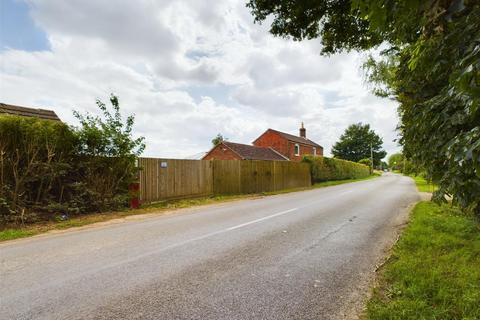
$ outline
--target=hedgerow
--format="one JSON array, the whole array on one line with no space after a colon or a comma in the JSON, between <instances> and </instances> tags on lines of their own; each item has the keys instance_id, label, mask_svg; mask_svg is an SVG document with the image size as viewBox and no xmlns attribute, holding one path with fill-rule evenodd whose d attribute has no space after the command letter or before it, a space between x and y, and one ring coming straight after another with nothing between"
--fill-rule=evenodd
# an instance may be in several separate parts
<instances>
[{"instance_id":1,"label":"hedgerow","mask_svg":"<svg viewBox=\"0 0 480 320\"><path fill-rule=\"evenodd\" d=\"M137 171L135 163L136 157L144 150L143 138L133 139L131 135L134 117L128 117L124 125L119 110L118 99L112 95L113 114L100 100L97 104L103 113L104 118L75 114L80 121L80 127L70 127L63 122L7 115L0 116L0 224L17 223L25 223L49 219L59 216L116 209L127 204L129 184L135 180Z\"/></svg>"},{"instance_id":2,"label":"hedgerow","mask_svg":"<svg viewBox=\"0 0 480 320\"><path fill-rule=\"evenodd\" d=\"M309 164L312 179L312 183L330 180L338 180L362 178L366 177L370 175L370 170L368 166L362 164L340 159L323 157L305 156L302 161Z\"/></svg>"}]
</instances>

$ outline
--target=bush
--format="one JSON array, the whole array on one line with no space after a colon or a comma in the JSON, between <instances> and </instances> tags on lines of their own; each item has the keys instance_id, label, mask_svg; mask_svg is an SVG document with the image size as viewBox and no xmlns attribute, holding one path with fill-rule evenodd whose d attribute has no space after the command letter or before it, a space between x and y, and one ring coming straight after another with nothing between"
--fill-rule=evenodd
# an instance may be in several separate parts
<instances>
[{"instance_id":1,"label":"bush","mask_svg":"<svg viewBox=\"0 0 480 320\"><path fill-rule=\"evenodd\" d=\"M63 203L69 196L67 188L71 175L76 137L70 128L62 122L5 115L0 117L0 161L1 165L0 172L0 220L11 222L25 222L30 216L32 209L42 210L51 203Z\"/></svg>"},{"instance_id":2,"label":"bush","mask_svg":"<svg viewBox=\"0 0 480 320\"><path fill-rule=\"evenodd\" d=\"M358 163L361 164L365 165L369 167L371 167L372 163L370 159L366 158L359 160Z\"/></svg>"},{"instance_id":3,"label":"bush","mask_svg":"<svg viewBox=\"0 0 480 320\"><path fill-rule=\"evenodd\" d=\"M112 95L110 99L113 111L109 110L103 102L97 99L97 106L103 114L103 118L80 114L76 112L74 113L82 126L74 129L79 142L77 152L80 158L78 170L82 175L83 188L89 191L85 196L89 198L87 211L102 211L119 208L126 205L129 195L128 187L137 177L136 159L143 151L145 147L143 137L132 139L132 130L134 122L134 116L128 116L124 124L121 117L118 98Z\"/></svg>"},{"instance_id":4,"label":"bush","mask_svg":"<svg viewBox=\"0 0 480 320\"><path fill-rule=\"evenodd\" d=\"M361 164L341 159L321 157L305 156L302 161L309 164L313 183L331 180L338 180L362 178L366 177L370 175L370 170L368 166Z\"/></svg>"},{"instance_id":5,"label":"bush","mask_svg":"<svg viewBox=\"0 0 480 320\"><path fill-rule=\"evenodd\" d=\"M137 171L135 163L136 157L144 150L143 138L132 139L131 134L133 123L133 117L128 117L125 124L121 121L117 98L112 95L111 100L114 112L110 113L102 102L97 100L97 104L104 114L104 120L98 117L76 115L82 124L78 128L66 126L63 122L7 115L0 115L0 224L32 222L49 219L54 215L75 214L116 209L127 204L129 184L135 180Z\"/></svg>"}]
</instances>

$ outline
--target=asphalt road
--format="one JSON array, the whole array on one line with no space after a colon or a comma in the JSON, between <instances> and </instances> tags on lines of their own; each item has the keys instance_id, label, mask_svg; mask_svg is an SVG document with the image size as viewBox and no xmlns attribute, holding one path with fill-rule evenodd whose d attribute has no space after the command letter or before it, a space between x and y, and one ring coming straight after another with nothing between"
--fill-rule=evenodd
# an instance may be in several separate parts
<instances>
[{"instance_id":1,"label":"asphalt road","mask_svg":"<svg viewBox=\"0 0 480 320\"><path fill-rule=\"evenodd\" d=\"M380 262L396 236L396 231L406 216L405 209L419 198L413 180L397 175L387 175L376 179L315 190L233 202L185 210L169 215L31 238L0 244L0 319L341 319L357 313L368 290L376 264Z\"/></svg>"}]
</instances>

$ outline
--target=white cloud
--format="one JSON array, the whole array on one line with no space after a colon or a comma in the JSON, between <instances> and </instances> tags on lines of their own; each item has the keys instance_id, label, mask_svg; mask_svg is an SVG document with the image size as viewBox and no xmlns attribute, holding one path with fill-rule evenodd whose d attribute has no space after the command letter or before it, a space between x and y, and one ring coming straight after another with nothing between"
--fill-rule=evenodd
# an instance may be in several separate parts
<instances>
[{"instance_id":1,"label":"white cloud","mask_svg":"<svg viewBox=\"0 0 480 320\"><path fill-rule=\"evenodd\" d=\"M136 133L145 135L147 143L146 155L162 157L181 157L208 150L212 138L219 132L233 141L249 143L269 127L296 134L301 120L307 124L307 136L323 145L328 155L332 145L349 124L357 122L369 123L384 139L386 149L390 152L399 149L393 142L397 120L394 102L373 97L362 81L360 68L362 57L358 54L342 54L327 58L319 55L320 47L318 41L295 42L273 37L267 31L268 26L255 24L243 0L230 0L211 2L192 0L165 1L29 0L31 15L35 23L47 33L52 51L36 52L9 50L0 53L0 100L8 103L54 109L65 121L73 123L72 109L95 112L95 98L107 100L110 92L118 94L124 112L137 114Z\"/></svg>"}]
</instances>

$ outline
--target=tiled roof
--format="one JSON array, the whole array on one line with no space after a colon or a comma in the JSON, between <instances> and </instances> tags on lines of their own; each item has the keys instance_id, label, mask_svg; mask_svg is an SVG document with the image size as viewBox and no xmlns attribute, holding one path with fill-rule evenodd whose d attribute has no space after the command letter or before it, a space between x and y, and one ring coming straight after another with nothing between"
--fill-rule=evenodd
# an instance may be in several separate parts
<instances>
[{"instance_id":1,"label":"tiled roof","mask_svg":"<svg viewBox=\"0 0 480 320\"><path fill-rule=\"evenodd\" d=\"M289 160L271 148L254 146L224 141L223 144L229 148L236 153L245 160Z\"/></svg>"},{"instance_id":2,"label":"tiled roof","mask_svg":"<svg viewBox=\"0 0 480 320\"><path fill-rule=\"evenodd\" d=\"M0 114L8 114L21 116L32 117L36 117L50 120L61 121L54 111L50 110L30 108L0 103Z\"/></svg>"},{"instance_id":3,"label":"tiled roof","mask_svg":"<svg viewBox=\"0 0 480 320\"><path fill-rule=\"evenodd\" d=\"M267 131L269 130L275 132L279 134L288 140L295 142L313 146L316 147L323 148L323 147L316 143L308 139L290 134L279 131L272 129L268 129Z\"/></svg>"}]
</instances>

